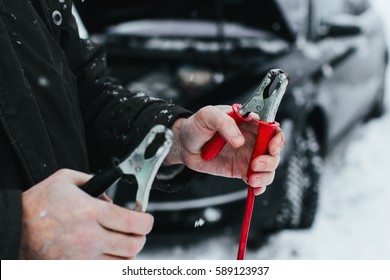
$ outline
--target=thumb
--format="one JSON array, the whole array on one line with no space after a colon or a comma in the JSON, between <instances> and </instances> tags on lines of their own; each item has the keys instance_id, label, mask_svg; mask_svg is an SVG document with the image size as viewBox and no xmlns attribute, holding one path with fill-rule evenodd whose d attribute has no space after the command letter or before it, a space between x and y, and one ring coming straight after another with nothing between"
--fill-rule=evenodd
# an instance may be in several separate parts
<instances>
[{"instance_id":1,"label":"thumb","mask_svg":"<svg viewBox=\"0 0 390 280\"><path fill-rule=\"evenodd\" d=\"M239 147L244 144L245 140L234 119L228 115L225 111L227 111L227 108L230 108L230 112L232 111L232 107L222 106L207 106L199 110L197 114L196 114L198 121L201 125L197 127L202 127L211 138L217 130L223 138L230 144L234 147Z\"/></svg>"},{"instance_id":2,"label":"thumb","mask_svg":"<svg viewBox=\"0 0 390 280\"><path fill-rule=\"evenodd\" d=\"M73 170L65 169L59 170L60 176L62 176L71 183L79 187L83 185L92 178L92 175L91 175L81 172Z\"/></svg>"}]
</instances>

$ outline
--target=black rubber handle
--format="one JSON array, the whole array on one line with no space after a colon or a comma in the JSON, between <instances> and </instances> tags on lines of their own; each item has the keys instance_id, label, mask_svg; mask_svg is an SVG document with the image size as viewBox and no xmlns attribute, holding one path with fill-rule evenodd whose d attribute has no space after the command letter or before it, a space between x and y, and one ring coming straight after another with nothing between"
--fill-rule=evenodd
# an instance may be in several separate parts
<instances>
[{"instance_id":1,"label":"black rubber handle","mask_svg":"<svg viewBox=\"0 0 390 280\"><path fill-rule=\"evenodd\" d=\"M97 174L81 187L82 191L83 190L90 195L94 197L98 197L102 194L112 185L123 175L122 171L118 167L114 165L104 170Z\"/></svg>"}]
</instances>

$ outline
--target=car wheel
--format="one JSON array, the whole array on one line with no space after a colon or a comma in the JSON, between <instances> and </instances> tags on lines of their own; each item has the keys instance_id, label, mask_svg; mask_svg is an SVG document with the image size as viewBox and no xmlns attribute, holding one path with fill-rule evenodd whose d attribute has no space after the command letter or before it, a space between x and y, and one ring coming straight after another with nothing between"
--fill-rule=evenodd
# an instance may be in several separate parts
<instances>
[{"instance_id":1,"label":"car wheel","mask_svg":"<svg viewBox=\"0 0 390 280\"><path fill-rule=\"evenodd\" d=\"M320 147L313 128L307 127L300 133L294 137L294 142L293 149L285 165L284 176L284 184L283 186L285 195L275 222L275 229L299 229L310 228L313 223L317 209L320 178L323 162L320 152Z\"/></svg>"}]
</instances>

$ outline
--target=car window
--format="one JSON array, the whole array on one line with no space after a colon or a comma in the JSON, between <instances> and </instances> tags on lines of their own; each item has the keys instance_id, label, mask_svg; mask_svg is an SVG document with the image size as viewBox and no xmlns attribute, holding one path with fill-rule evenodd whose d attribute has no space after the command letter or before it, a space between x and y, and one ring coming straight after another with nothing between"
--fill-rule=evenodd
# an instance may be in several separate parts
<instances>
[{"instance_id":1,"label":"car window","mask_svg":"<svg viewBox=\"0 0 390 280\"><path fill-rule=\"evenodd\" d=\"M319 13L321 18L321 22L325 23L334 20L334 18L343 15L349 15L356 16L360 15L366 11L369 7L369 2L366 0L328 0L324 1L322 0L318 0L317 3L319 9Z\"/></svg>"},{"instance_id":2,"label":"car window","mask_svg":"<svg viewBox=\"0 0 390 280\"><path fill-rule=\"evenodd\" d=\"M369 1L365 0L348 0L346 1L345 2L345 13L352 15L360 15L364 13L369 7Z\"/></svg>"},{"instance_id":3,"label":"car window","mask_svg":"<svg viewBox=\"0 0 390 280\"><path fill-rule=\"evenodd\" d=\"M346 1L334 0L328 0L326 1L322 0L318 0L320 1L316 1L318 12L320 19L321 24L325 24L333 20L334 17L343 13L344 11L344 2Z\"/></svg>"},{"instance_id":4,"label":"car window","mask_svg":"<svg viewBox=\"0 0 390 280\"><path fill-rule=\"evenodd\" d=\"M317 29L315 37L320 38L326 35L329 30L329 25L336 22L352 22L356 21L356 17L358 17L366 11L369 7L369 2L366 0L313 0L315 4L314 6L315 12L317 19Z\"/></svg>"},{"instance_id":5,"label":"car window","mask_svg":"<svg viewBox=\"0 0 390 280\"><path fill-rule=\"evenodd\" d=\"M307 30L307 22L309 10L309 0L276 0L286 20L294 33L299 34L306 34Z\"/></svg>"}]
</instances>

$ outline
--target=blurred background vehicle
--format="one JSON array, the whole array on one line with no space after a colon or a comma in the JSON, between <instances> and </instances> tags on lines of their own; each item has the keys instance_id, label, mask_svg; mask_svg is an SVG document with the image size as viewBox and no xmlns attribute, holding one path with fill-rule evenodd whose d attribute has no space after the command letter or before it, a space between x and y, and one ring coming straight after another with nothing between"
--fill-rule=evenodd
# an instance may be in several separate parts
<instances>
[{"instance_id":1,"label":"blurred background vehicle","mask_svg":"<svg viewBox=\"0 0 390 280\"><path fill-rule=\"evenodd\" d=\"M281 68L291 75L291 84L282 102L277 118L286 134L287 142L273 186L256 201L250 239L252 247L258 245L259 236L290 228L308 228L312 225L317 208L318 190L322 161L355 125L369 118L380 116L384 111L384 83L388 54L381 21L367 0L273 0L259 1L251 0L179 1L175 0L159 1L112 1L96 0L82 3L75 3L93 40L103 43L107 49L110 74L120 79L129 89L171 100L177 104L193 110L209 104L230 104L243 102L250 96L267 71L272 68ZM187 190L168 194L156 191L152 193L148 210L155 215L154 239L159 242L167 236L175 243L187 242L193 235L195 226L197 236L201 231L209 235L215 231L237 230L241 222L246 196L246 186L242 181L200 174L188 184ZM119 186L115 194L116 203L131 207L128 202L133 200L133 194L124 184Z\"/></svg>"}]
</instances>

